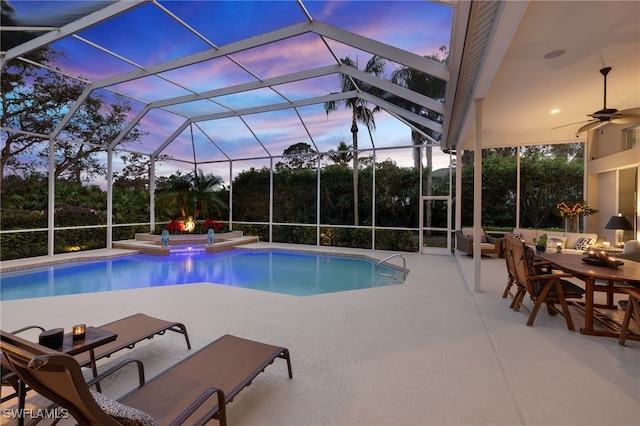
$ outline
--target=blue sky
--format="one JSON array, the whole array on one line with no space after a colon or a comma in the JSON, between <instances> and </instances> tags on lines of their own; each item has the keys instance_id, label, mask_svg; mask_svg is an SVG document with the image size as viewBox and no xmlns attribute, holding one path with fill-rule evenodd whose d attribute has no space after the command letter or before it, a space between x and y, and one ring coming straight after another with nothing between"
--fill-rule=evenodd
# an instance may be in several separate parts
<instances>
[{"instance_id":1,"label":"blue sky","mask_svg":"<svg viewBox=\"0 0 640 426\"><path fill-rule=\"evenodd\" d=\"M53 44L53 48L66 52L59 65L64 72L94 81L173 60L306 21L306 16L296 1L161 1L161 5L213 44L209 45L154 4L146 4L79 33L79 38L68 37ZM147 102L189 94L189 89L196 91L217 89L336 63L325 43L340 57L349 56L360 63L360 69L372 55L333 40L323 40L315 34L308 33L271 44L257 47L164 73L162 77L152 76L107 87L130 96L135 116ZM204 121L192 128L199 162L224 160L226 155L236 158L282 154L283 150L297 142L315 143L320 152L335 148L341 140L351 144L349 111L336 111L327 116L321 104L293 109L245 116L244 121L238 118ZM304 1L304 6L314 19L420 55L434 55L442 45L449 47L452 11L447 5L421 1ZM263 89L153 110L141 120L141 130L149 134L135 147L152 152L188 117L297 99L339 91L339 80L337 74L276 86L277 92ZM17 20L45 20L40 24L51 25L61 20L55 17L88 5L86 1L13 1ZM388 113L376 114L377 129L373 136L375 147L390 147L410 144L410 129ZM193 158L191 133L189 127L162 153L187 161ZM360 126L359 147L366 149L373 147L365 127ZM161 165L169 174L182 166L169 161ZM387 64L388 76L398 64ZM411 163L410 155L395 161ZM111 52L113 56L97 49L96 45ZM109 90L101 90L102 95L111 97Z\"/></svg>"}]
</instances>

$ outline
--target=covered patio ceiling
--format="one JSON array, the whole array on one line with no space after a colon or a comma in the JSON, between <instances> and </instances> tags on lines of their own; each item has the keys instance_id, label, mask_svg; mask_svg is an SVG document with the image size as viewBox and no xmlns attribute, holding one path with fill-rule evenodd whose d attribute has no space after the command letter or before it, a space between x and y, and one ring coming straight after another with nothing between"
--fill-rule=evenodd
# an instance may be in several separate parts
<instances>
[{"instance_id":1,"label":"covered patio ceiling","mask_svg":"<svg viewBox=\"0 0 640 426\"><path fill-rule=\"evenodd\" d=\"M474 100L483 99L483 146L492 147L584 141L586 136L575 131L603 106L602 79L598 69L608 65L613 68L608 80L607 106L622 109L640 107L640 3L623 1L522 1L518 2L480 1L383 1L359 2L304 1L235 2L142 0L138 1L10 1L16 12L9 22L3 14L2 39L2 65L46 44L67 54L60 64L61 71L86 82L87 90L49 138L65 138L65 123L92 91L108 98L120 93L132 102L135 112L127 129L114 141L77 141L105 144L110 148L190 163L201 163L275 157L292 144L305 141L320 153L335 149L340 141L351 143L349 110L325 114L324 103L356 96L385 111L376 117L377 132L370 136L360 125L359 149L404 147L411 145L410 128L419 131L444 149L472 149L475 118ZM405 66L446 81L446 99L436 99L391 83L387 79L392 70ZM360 71L374 54L388 60L387 73L379 78ZM123 143L123 136L136 124L147 135L138 143ZM441 45L449 49L448 66L424 57L437 53ZM340 93L339 75L351 77L358 88L352 92ZM425 108L419 115L406 108L406 100ZM359 70L342 64L340 59L348 56L359 64Z\"/></svg>"},{"instance_id":2,"label":"covered patio ceiling","mask_svg":"<svg viewBox=\"0 0 640 426\"><path fill-rule=\"evenodd\" d=\"M473 99L482 99L483 146L504 147L586 141L587 133L576 134L577 130L591 118L587 115L603 109L603 78L599 71L602 67L612 67L607 79L607 108L621 109L640 108L640 1L509 1L504 3L504 10L493 24L491 38L483 55L477 57L463 54L463 76L457 88L458 92L453 108L451 125L448 129L446 144L472 150L475 131ZM464 77L474 59L479 70L468 78ZM471 31L467 37L467 44L476 39ZM468 28L474 29L473 19L473 14Z\"/></svg>"}]
</instances>

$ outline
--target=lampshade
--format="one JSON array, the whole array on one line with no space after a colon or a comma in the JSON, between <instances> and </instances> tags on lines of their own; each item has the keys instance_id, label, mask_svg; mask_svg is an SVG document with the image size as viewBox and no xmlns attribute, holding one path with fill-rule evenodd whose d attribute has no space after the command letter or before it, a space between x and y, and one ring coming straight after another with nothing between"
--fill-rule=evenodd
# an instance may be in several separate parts
<instances>
[{"instance_id":1,"label":"lampshade","mask_svg":"<svg viewBox=\"0 0 640 426\"><path fill-rule=\"evenodd\" d=\"M633 230L633 226L626 217L622 216L612 216L609 221L605 227L605 229L626 230Z\"/></svg>"}]
</instances>

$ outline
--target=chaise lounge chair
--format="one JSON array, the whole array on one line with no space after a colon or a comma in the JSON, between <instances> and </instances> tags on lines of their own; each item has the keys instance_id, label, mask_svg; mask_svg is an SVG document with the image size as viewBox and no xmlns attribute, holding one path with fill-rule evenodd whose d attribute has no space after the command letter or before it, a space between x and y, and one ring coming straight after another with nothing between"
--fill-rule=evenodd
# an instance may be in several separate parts
<instances>
[{"instance_id":1,"label":"chaise lounge chair","mask_svg":"<svg viewBox=\"0 0 640 426\"><path fill-rule=\"evenodd\" d=\"M107 357L123 349L130 349L143 340L152 338L157 335L162 335L168 330L184 335L187 348L192 349L186 328L184 324L165 320L139 313L97 327L118 334L115 341L105 344L94 349L94 355L96 360ZM15 393L1 397L2 403L18 395L18 407L23 409L26 393L29 389L25 387L18 381L2 355L2 383L13 386ZM81 366L88 366L91 362L89 351L73 356ZM39 326L29 326L12 332L14 334L33 329L45 330Z\"/></svg>"},{"instance_id":2,"label":"chaise lounge chair","mask_svg":"<svg viewBox=\"0 0 640 426\"><path fill-rule=\"evenodd\" d=\"M25 389L11 369L4 354L0 353L0 366L1 384L0 389L1 389L5 386L11 386L15 391L9 395L1 396L1 390L0 391L0 402L4 403L12 398L19 397L19 407L24 408L24 401L27 389ZM27 326L10 333L12 334L17 334L34 329L44 333L45 329L39 326Z\"/></svg>"},{"instance_id":3,"label":"chaise lounge chair","mask_svg":"<svg viewBox=\"0 0 640 426\"><path fill-rule=\"evenodd\" d=\"M78 362L71 356L55 351L2 331L0 342L0 349L19 378L39 393L66 409L80 425L98 425L102 426L123 424L124 418L142 420L142 424L181 424L186 421L190 424L203 424L216 417L222 426L226 426L226 406L236 395L277 358L286 359L289 378L293 378L289 353L286 348L269 345L229 335L221 337L163 372L143 385L127 394L117 402L89 389Z\"/></svg>"},{"instance_id":4,"label":"chaise lounge chair","mask_svg":"<svg viewBox=\"0 0 640 426\"><path fill-rule=\"evenodd\" d=\"M184 335L188 350L191 346L186 328L184 324L165 320L139 313L112 322L98 327L98 328L116 333L118 335L115 341L98 347L94 349L95 359L99 359L109 357L114 353L126 348L131 349L138 343L143 340L152 338L156 335L163 335L167 330L179 333ZM90 357L88 351L74 356L74 357L82 367L90 364Z\"/></svg>"}]
</instances>

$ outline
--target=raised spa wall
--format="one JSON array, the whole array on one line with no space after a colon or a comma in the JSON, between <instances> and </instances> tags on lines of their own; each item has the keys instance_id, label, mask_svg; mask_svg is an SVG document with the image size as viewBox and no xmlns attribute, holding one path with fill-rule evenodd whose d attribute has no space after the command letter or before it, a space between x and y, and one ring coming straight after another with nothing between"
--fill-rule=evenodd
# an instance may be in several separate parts
<instances>
[{"instance_id":1,"label":"raised spa wall","mask_svg":"<svg viewBox=\"0 0 640 426\"><path fill-rule=\"evenodd\" d=\"M166 256L170 254L172 248L191 245L205 245L205 253L215 253L231 249L236 246L245 244L254 243L259 241L259 237L244 237L242 231L229 231L231 232L215 233L215 241L213 245L207 245L207 234L185 234L169 235L169 247L163 247L161 243L162 236L148 233L136 234L135 240L113 241L113 248L136 250L143 254Z\"/></svg>"}]
</instances>

